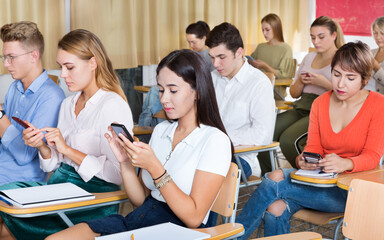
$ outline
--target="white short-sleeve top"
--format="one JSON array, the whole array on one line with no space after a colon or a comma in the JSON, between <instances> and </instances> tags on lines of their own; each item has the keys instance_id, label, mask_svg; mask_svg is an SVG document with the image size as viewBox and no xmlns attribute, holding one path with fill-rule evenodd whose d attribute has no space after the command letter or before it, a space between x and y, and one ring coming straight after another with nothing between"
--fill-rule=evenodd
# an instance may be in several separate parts
<instances>
[{"instance_id":1,"label":"white short-sleeve top","mask_svg":"<svg viewBox=\"0 0 384 240\"><path fill-rule=\"evenodd\" d=\"M196 170L199 170L226 176L231 162L231 145L228 136L217 128L201 124L196 128L172 150L172 143L175 131L179 122L172 122L164 121L156 126L151 136L150 144L155 154L169 174L176 185L188 196L191 192L192 186ZM143 182L147 188L151 190L152 197L160 201L165 202L165 201L159 190L155 188L151 175L144 169L142 175ZM208 216L209 210L203 222L206 223ZM168 161L166 160L168 155L170 155Z\"/></svg>"}]
</instances>

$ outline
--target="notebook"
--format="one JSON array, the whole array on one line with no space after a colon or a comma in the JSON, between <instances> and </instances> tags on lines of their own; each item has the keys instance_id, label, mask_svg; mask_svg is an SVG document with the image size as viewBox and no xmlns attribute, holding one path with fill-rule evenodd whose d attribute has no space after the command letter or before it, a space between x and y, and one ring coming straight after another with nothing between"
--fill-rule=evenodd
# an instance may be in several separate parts
<instances>
[{"instance_id":1,"label":"notebook","mask_svg":"<svg viewBox=\"0 0 384 240\"><path fill-rule=\"evenodd\" d=\"M206 239L212 237L208 234L204 233L187 228L169 222L165 223L143 228L125 232L98 237L95 238L95 240L125 240L129 239L140 240L154 239L159 240L181 240L179 239L188 240L199 240Z\"/></svg>"},{"instance_id":2,"label":"notebook","mask_svg":"<svg viewBox=\"0 0 384 240\"><path fill-rule=\"evenodd\" d=\"M326 173L321 171L320 169L316 170L306 170L300 169L294 174L296 175L310 177L331 178L335 178L339 175L336 173Z\"/></svg>"},{"instance_id":3,"label":"notebook","mask_svg":"<svg viewBox=\"0 0 384 240\"><path fill-rule=\"evenodd\" d=\"M6 204L8 200L8 202L16 206L21 208L30 207L38 207L50 205L67 203L81 201L89 200L95 198L95 196L72 183L61 183L59 184L54 184L39 186L6 190L0 191L0 196L5 199Z\"/></svg>"}]
</instances>

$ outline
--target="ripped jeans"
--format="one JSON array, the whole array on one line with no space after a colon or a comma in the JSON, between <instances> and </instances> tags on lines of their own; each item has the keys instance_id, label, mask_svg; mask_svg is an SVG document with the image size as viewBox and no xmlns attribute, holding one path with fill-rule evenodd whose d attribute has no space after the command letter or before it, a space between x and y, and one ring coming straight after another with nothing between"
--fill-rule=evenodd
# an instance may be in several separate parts
<instances>
[{"instance_id":1,"label":"ripped jeans","mask_svg":"<svg viewBox=\"0 0 384 240\"><path fill-rule=\"evenodd\" d=\"M326 212L344 212L348 191L342 189L337 187L326 188L314 187L291 182L290 173L297 169L282 169L284 175L284 179L278 182L273 181L268 177L269 173L264 176L262 182L254 192L245 205L240 215L236 218L236 222L243 224L245 231L244 235L237 239L247 239L260 224L264 219L264 236L270 236L289 233L290 225L290 221L294 213L303 208L309 208ZM266 210L274 201L281 199L288 205L282 215L277 217Z\"/></svg>"}]
</instances>

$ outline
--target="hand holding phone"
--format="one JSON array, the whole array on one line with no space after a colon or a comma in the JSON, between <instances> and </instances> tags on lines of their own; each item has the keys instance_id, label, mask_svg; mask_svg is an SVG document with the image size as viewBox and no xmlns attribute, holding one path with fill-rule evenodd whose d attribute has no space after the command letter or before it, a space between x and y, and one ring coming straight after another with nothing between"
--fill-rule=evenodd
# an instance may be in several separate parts
<instances>
[{"instance_id":1,"label":"hand holding phone","mask_svg":"<svg viewBox=\"0 0 384 240\"><path fill-rule=\"evenodd\" d=\"M25 123L25 122L20 119L16 117L12 116L13 121L14 120L19 124L26 129L27 127L28 129L29 125Z\"/></svg>"},{"instance_id":2,"label":"hand holding phone","mask_svg":"<svg viewBox=\"0 0 384 240\"><path fill-rule=\"evenodd\" d=\"M321 155L317 153L307 152L303 152L302 157L303 155L304 160L308 163L315 164L317 164L322 157Z\"/></svg>"},{"instance_id":3,"label":"hand holding phone","mask_svg":"<svg viewBox=\"0 0 384 240\"><path fill-rule=\"evenodd\" d=\"M134 139L133 138L126 128L123 124L113 123L112 122L111 126L113 130L116 134L118 137L120 132L121 133L128 139L132 142L134 142Z\"/></svg>"},{"instance_id":4,"label":"hand holding phone","mask_svg":"<svg viewBox=\"0 0 384 240\"><path fill-rule=\"evenodd\" d=\"M299 73L305 77L310 77L311 76L308 72L304 71L302 71Z\"/></svg>"}]
</instances>

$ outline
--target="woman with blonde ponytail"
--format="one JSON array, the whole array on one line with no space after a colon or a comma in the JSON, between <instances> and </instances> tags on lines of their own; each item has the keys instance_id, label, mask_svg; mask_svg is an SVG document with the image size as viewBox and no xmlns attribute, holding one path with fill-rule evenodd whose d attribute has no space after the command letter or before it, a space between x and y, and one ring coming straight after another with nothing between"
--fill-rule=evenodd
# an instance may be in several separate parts
<instances>
[{"instance_id":1,"label":"woman with blonde ponytail","mask_svg":"<svg viewBox=\"0 0 384 240\"><path fill-rule=\"evenodd\" d=\"M108 192L118 190L122 182L120 165L109 146L109 143L105 136L111 123L116 122L123 123L132 134L133 124L131 111L121 87L117 76L114 72L112 65L102 44L96 35L86 30L79 29L70 32L63 37L58 44L57 62L61 68L61 76L67 84L69 91L77 93L65 99L61 105L57 128L46 127L39 129L28 122L29 127L23 131L23 138L26 145L37 148L39 152L40 168L46 172L54 172L47 184L53 184L67 182L71 182L90 192ZM65 225L59 217L53 216L44 216L33 218L16 218L0 213L6 225L16 239L25 239L25 235L30 239L43 239L49 235L64 229ZM67 214L71 221L75 223L91 219L99 218L117 213L118 206L107 206L77 213ZM0 187L4 189L42 185L47 183L33 182L26 183L13 183Z\"/></svg>"}]
</instances>

